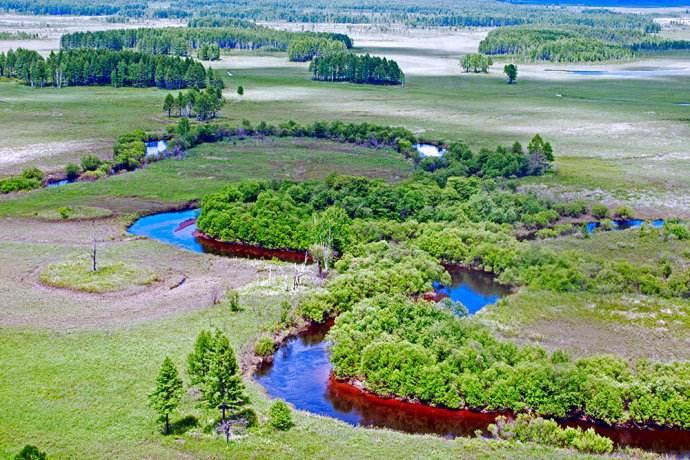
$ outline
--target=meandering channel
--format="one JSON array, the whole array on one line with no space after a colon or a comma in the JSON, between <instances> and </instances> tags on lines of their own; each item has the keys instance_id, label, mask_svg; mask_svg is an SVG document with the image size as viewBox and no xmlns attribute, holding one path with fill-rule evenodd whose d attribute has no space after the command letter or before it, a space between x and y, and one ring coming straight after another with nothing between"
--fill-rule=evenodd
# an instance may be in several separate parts
<instances>
[{"instance_id":1,"label":"meandering channel","mask_svg":"<svg viewBox=\"0 0 690 460\"><path fill-rule=\"evenodd\" d=\"M412 433L429 433L447 437L472 436L478 430L484 432L499 414L462 410L452 410L379 397L333 378L329 354L329 342L325 340L330 324L314 326L296 337L290 338L277 350L271 363L263 366L255 373L255 378L271 397L284 399L298 409L340 420L355 426L379 427ZM266 254L251 254L231 244L205 241L197 231L195 221L199 214L199 208L151 215L138 220L128 229L131 234L148 237L190 251L234 256L261 257ZM594 429L600 434L611 438L618 446L639 448L667 454L685 456L690 455L690 431L628 427L611 427L575 419L560 421L563 425ZM463 303L471 316L511 292L508 287L498 284L490 274L451 268L452 282L450 286L434 285L436 294ZM655 221L654 226L663 225L663 221Z\"/></svg>"}]
</instances>

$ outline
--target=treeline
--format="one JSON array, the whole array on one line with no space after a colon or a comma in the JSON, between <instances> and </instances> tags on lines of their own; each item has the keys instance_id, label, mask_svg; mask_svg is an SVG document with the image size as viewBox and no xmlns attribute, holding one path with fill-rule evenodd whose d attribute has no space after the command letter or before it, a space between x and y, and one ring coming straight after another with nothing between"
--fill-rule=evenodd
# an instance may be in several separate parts
<instances>
[{"instance_id":1,"label":"treeline","mask_svg":"<svg viewBox=\"0 0 690 460\"><path fill-rule=\"evenodd\" d=\"M315 57L309 68L314 80L337 82L346 81L350 82L383 85L396 85L403 84L405 78L404 74L395 61L367 54L362 56L348 53L339 53Z\"/></svg>"},{"instance_id":2,"label":"treeline","mask_svg":"<svg viewBox=\"0 0 690 460\"><path fill-rule=\"evenodd\" d=\"M331 40L343 43L346 48L352 48L352 42L350 38L342 34L282 31L260 26L245 27L197 28L125 29L91 32L78 32L62 35L61 40L61 48L68 49L89 48L119 50L132 49L149 54L171 54L181 56L188 56L192 50L198 49L204 45L214 45L222 49L252 49L266 48L286 51L292 40L308 38Z\"/></svg>"},{"instance_id":3,"label":"treeline","mask_svg":"<svg viewBox=\"0 0 690 460\"><path fill-rule=\"evenodd\" d=\"M102 85L145 87L155 87L171 89L178 89L190 87L203 88L215 77L212 71L207 72L203 65L189 58L185 59L171 56L156 56L130 51L90 50L75 50L51 52L47 59L33 50L19 49L0 54L0 75L11 78L16 78L28 85L39 87L50 85L56 87Z\"/></svg>"},{"instance_id":4,"label":"treeline","mask_svg":"<svg viewBox=\"0 0 690 460\"><path fill-rule=\"evenodd\" d=\"M690 49L690 41L663 39L651 34L652 27L646 26L642 29L614 29L581 26L560 28L532 27L501 28L491 31L480 43L479 52L494 55L510 54L531 61L576 62L592 62L630 58L640 51L656 52L660 51Z\"/></svg>"},{"instance_id":5,"label":"treeline","mask_svg":"<svg viewBox=\"0 0 690 460\"><path fill-rule=\"evenodd\" d=\"M40 0L0 0L0 10L11 11L21 13L28 13L38 15L79 15L90 16L111 15L120 12L122 6L122 2L116 1L95 1L86 3L76 0L57 0L53 1L49 0L44 1Z\"/></svg>"},{"instance_id":6,"label":"treeline","mask_svg":"<svg viewBox=\"0 0 690 460\"><path fill-rule=\"evenodd\" d=\"M485 54L494 55L511 54L530 61L577 62L594 62L627 58L634 54L631 50L619 44L608 43L596 38L588 37L576 31L559 29L525 28L502 28L491 31L480 43L479 51Z\"/></svg>"}]
</instances>

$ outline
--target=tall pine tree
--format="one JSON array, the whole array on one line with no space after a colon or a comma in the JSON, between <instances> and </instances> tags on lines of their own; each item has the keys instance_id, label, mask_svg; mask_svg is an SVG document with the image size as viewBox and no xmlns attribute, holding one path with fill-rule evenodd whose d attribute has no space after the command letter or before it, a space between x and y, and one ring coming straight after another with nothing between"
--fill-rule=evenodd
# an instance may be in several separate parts
<instances>
[{"instance_id":1,"label":"tall pine tree","mask_svg":"<svg viewBox=\"0 0 690 460\"><path fill-rule=\"evenodd\" d=\"M160 419L165 421L165 434L169 434L169 415L176 410L178 406L183 393L183 385L182 381L179 377L177 369L169 357L166 357L163 362L158 376L155 389L149 396L149 403L150 407L158 412Z\"/></svg>"}]
</instances>

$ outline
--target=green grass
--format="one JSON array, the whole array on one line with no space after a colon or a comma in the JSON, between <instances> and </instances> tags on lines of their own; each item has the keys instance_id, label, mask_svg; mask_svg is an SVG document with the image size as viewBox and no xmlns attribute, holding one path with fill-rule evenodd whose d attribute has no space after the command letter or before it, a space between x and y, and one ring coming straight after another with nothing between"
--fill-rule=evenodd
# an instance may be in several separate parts
<instances>
[{"instance_id":1,"label":"green grass","mask_svg":"<svg viewBox=\"0 0 690 460\"><path fill-rule=\"evenodd\" d=\"M643 357L662 360L681 360L690 359L684 339L690 332L690 300L684 299L627 294L562 293L525 289L486 309L479 317L504 336L514 340L539 343L550 348L567 350L577 355L612 353L633 359ZM654 265L661 262L668 262L676 269L684 269L690 262L690 245L687 241L665 240L661 237L640 237L639 229L615 232L597 232L589 238L567 237L532 242L537 246L551 249L555 251L578 250L594 256L610 260L626 260L633 264Z\"/></svg>"},{"instance_id":2,"label":"green grass","mask_svg":"<svg viewBox=\"0 0 690 460\"><path fill-rule=\"evenodd\" d=\"M165 93L159 90L103 87L70 87L58 89L50 88L37 89L11 82L0 82L0 123L3 135L3 144L0 148L0 177L15 173L27 164L36 165L49 170L60 171L69 161L76 162L85 154L98 154L105 157L111 154L114 141L118 135L136 128L153 130L167 123L160 109ZM34 154L23 161L5 164L2 157L4 149L24 149L32 145L25 155Z\"/></svg>"},{"instance_id":3,"label":"green grass","mask_svg":"<svg viewBox=\"0 0 690 460\"><path fill-rule=\"evenodd\" d=\"M38 445L53 458L175 458L191 454L198 458L419 458L560 458L575 457L574 453L535 446L467 439L451 441L431 436L412 436L394 432L353 428L334 420L297 413L295 428L286 433L262 429L228 445L221 439L202 434L198 429L168 437L162 436L154 413L147 408L146 395L152 390L159 365L164 356L170 356L182 372L185 380L185 360L199 331L212 325L224 329L236 349L243 350L269 325L279 319L280 299L253 289L242 296L243 312L232 313L224 306L124 330L65 333L10 329L0 331L0 361L4 364L0 379L0 412L4 415L0 428L0 457L11 456L27 443ZM200 407L187 392L174 422L186 416L195 416L203 423L212 416ZM255 383L247 380L254 407L265 423L270 403Z\"/></svg>"},{"instance_id":4,"label":"green grass","mask_svg":"<svg viewBox=\"0 0 690 460\"><path fill-rule=\"evenodd\" d=\"M87 257L79 256L60 263L52 264L44 268L40 275L41 282L50 286L94 293L101 293L122 291L135 286L149 285L157 280L157 276L149 271L118 261L99 261L95 271L92 270L92 261Z\"/></svg>"},{"instance_id":5,"label":"green grass","mask_svg":"<svg viewBox=\"0 0 690 460\"><path fill-rule=\"evenodd\" d=\"M334 142L305 139L268 139L262 140L250 140L227 143L202 145L190 151L185 159L160 161L137 171L107 178L93 183L77 183L55 188L38 190L20 195L12 199L0 200L0 215L39 217L54 215L60 207L73 207L94 206L102 208L113 208L111 197L136 198L144 201L143 205L134 200L116 212L136 212L149 200L173 205L188 201L201 199L205 194L219 190L229 182L245 179L282 179L299 180L321 178L333 173L379 177L393 181L409 176L413 166L398 153L389 149L373 149Z\"/></svg>"}]
</instances>

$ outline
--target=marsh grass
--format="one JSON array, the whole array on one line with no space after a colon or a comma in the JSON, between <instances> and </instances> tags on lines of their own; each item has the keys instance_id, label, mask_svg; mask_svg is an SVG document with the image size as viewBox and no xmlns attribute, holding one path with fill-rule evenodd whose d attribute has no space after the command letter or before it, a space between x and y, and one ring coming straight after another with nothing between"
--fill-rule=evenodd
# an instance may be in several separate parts
<instances>
[{"instance_id":1,"label":"marsh grass","mask_svg":"<svg viewBox=\"0 0 690 460\"><path fill-rule=\"evenodd\" d=\"M159 279L157 275L147 270L119 261L98 262L96 271L92 271L92 262L90 258L85 256L73 256L64 262L49 265L40 272L40 279L42 283L55 287L70 289L93 293L104 293L122 291L134 286L143 286L152 284Z\"/></svg>"}]
</instances>

